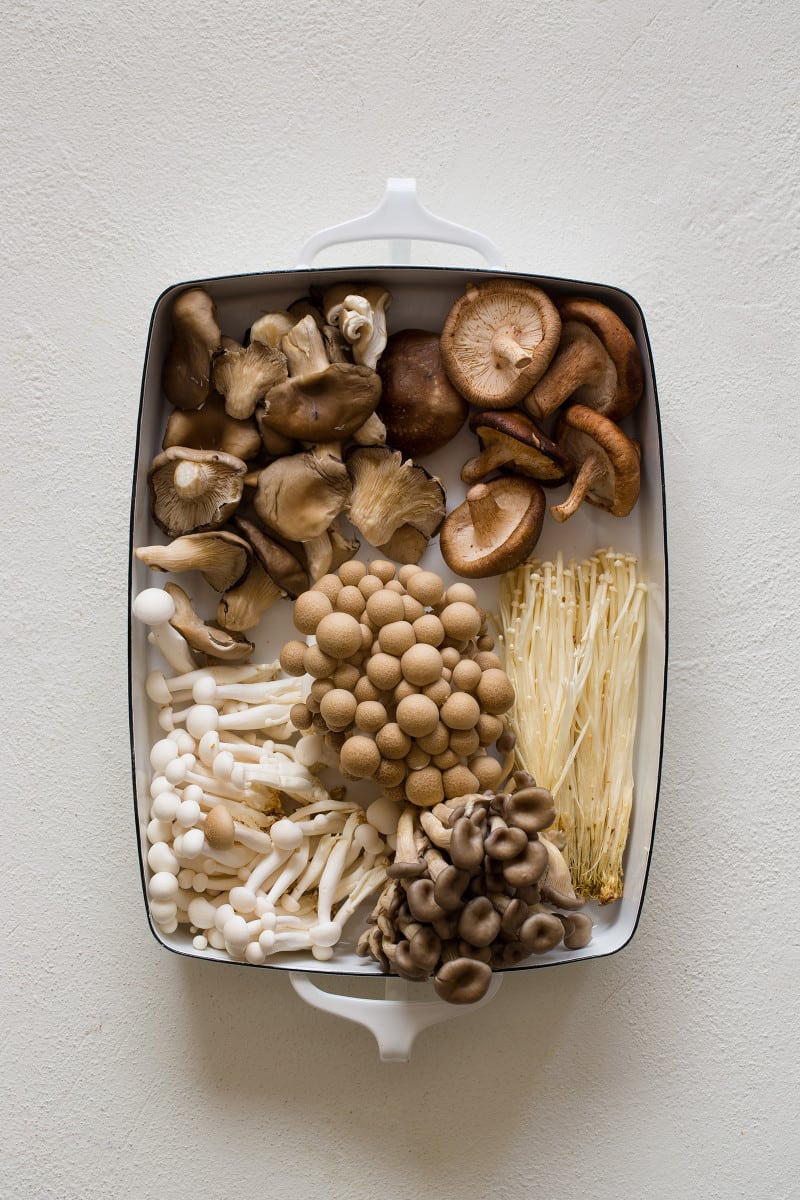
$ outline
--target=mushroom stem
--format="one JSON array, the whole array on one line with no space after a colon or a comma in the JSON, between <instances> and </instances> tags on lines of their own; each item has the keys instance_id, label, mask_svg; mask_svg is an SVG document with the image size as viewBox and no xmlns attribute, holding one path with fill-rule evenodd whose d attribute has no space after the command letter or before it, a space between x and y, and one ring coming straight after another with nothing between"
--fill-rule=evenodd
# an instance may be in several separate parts
<instances>
[{"instance_id":1,"label":"mushroom stem","mask_svg":"<svg viewBox=\"0 0 800 1200\"><path fill-rule=\"evenodd\" d=\"M574 480L571 492L565 501L556 506L551 506L550 511L556 521L563 523L576 512L595 483L605 477L607 469L603 455L599 453L590 453L584 460Z\"/></svg>"},{"instance_id":2,"label":"mushroom stem","mask_svg":"<svg viewBox=\"0 0 800 1200\"><path fill-rule=\"evenodd\" d=\"M524 399L524 406L535 419L544 419L557 410L577 388L602 378L607 357L598 338L586 335L566 344L563 338L556 354L546 372Z\"/></svg>"},{"instance_id":3,"label":"mushroom stem","mask_svg":"<svg viewBox=\"0 0 800 1200\"><path fill-rule=\"evenodd\" d=\"M186 460L179 462L174 470L173 483L176 492L182 499L190 500L202 495L210 485L209 473L203 464Z\"/></svg>"},{"instance_id":4,"label":"mushroom stem","mask_svg":"<svg viewBox=\"0 0 800 1200\"><path fill-rule=\"evenodd\" d=\"M498 332L492 340L492 349L495 356L497 368L502 368L506 363L518 370L528 366L532 360L532 355L508 333Z\"/></svg>"},{"instance_id":5,"label":"mushroom stem","mask_svg":"<svg viewBox=\"0 0 800 1200\"><path fill-rule=\"evenodd\" d=\"M320 330L312 317L308 314L292 328L281 340L281 349L286 356L290 376L302 376L324 371L329 365L324 343Z\"/></svg>"},{"instance_id":6,"label":"mushroom stem","mask_svg":"<svg viewBox=\"0 0 800 1200\"><path fill-rule=\"evenodd\" d=\"M476 483L491 472L512 461L513 453L507 444L499 441L490 445L477 456L467 462L462 469L461 475L462 481L468 484Z\"/></svg>"},{"instance_id":7,"label":"mushroom stem","mask_svg":"<svg viewBox=\"0 0 800 1200\"><path fill-rule=\"evenodd\" d=\"M484 484L475 484L467 493L466 500L473 525L476 545L481 548L491 547L496 541L497 522L500 517L500 509L490 489Z\"/></svg>"}]
</instances>

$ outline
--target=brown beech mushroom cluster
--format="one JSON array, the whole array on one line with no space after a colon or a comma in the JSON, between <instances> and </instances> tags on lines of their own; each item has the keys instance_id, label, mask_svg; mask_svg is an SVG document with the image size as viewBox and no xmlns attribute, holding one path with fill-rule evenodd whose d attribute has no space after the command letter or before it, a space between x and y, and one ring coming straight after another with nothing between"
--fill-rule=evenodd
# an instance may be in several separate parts
<instances>
[{"instance_id":1,"label":"brown beech mushroom cluster","mask_svg":"<svg viewBox=\"0 0 800 1200\"><path fill-rule=\"evenodd\" d=\"M285 673L295 676L309 675L314 679L307 700L292 710L292 720L298 729L319 731L338 756L345 777L373 780L388 798L426 807L469 793L497 786L512 766L489 752L493 744L509 760L515 739L506 734L503 716L513 705L514 693L493 649L494 642L487 632L487 620L470 585L457 583L448 588L437 574L408 563L398 570L386 559L365 564L354 559L321 579L295 600L294 623L299 633L315 642L289 641L279 656Z\"/></svg>"},{"instance_id":2,"label":"brown beech mushroom cluster","mask_svg":"<svg viewBox=\"0 0 800 1200\"><path fill-rule=\"evenodd\" d=\"M385 972L413 980L433 979L436 992L447 1002L462 1004L478 1002L487 992L493 970L511 967L534 955L546 953L562 943L572 950L589 944L593 925L571 885L569 870L558 845L547 833L556 815L551 794L523 772L516 772L509 791L467 795L421 811L407 804L398 821L395 858L386 873L389 877L357 945L359 954L373 958ZM565 914L552 911L546 904L567 910Z\"/></svg>"}]
</instances>

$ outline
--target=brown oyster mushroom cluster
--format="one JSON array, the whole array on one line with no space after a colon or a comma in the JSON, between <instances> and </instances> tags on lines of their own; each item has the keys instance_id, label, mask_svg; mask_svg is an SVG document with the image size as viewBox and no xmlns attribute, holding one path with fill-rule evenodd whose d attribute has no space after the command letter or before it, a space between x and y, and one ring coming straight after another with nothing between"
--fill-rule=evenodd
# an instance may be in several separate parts
<instances>
[{"instance_id":1,"label":"brown oyster mushroom cluster","mask_svg":"<svg viewBox=\"0 0 800 1200\"><path fill-rule=\"evenodd\" d=\"M426 808L461 795L497 786L510 768L489 751L496 742L500 753L509 756L515 739L505 731L503 716L514 703L514 692L494 650L486 619L469 584L457 583L448 588L437 574L408 563L398 570L388 560L376 560L367 565L353 559L297 597L294 608L295 628L314 643L296 640L285 643L279 659L286 674L297 676L308 674L314 679L306 701L292 709L292 720L298 729L320 731L337 754L345 778L374 780L388 798Z\"/></svg>"},{"instance_id":2,"label":"brown oyster mushroom cluster","mask_svg":"<svg viewBox=\"0 0 800 1200\"><path fill-rule=\"evenodd\" d=\"M420 811L407 804L398 821L396 853L387 873L389 877L357 945L358 953L374 959L383 971L413 980L433 979L436 992L449 1003L475 1003L487 993L493 970L514 966L532 955L545 954L563 942L568 949L580 949L591 941L592 923L572 887L568 867L555 840L547 832L555 817L552 795L523 772L516 772L510 791L469 795ZM563 914L547 908L547 904L568 910Z\"/></svg>"}]
</instances>

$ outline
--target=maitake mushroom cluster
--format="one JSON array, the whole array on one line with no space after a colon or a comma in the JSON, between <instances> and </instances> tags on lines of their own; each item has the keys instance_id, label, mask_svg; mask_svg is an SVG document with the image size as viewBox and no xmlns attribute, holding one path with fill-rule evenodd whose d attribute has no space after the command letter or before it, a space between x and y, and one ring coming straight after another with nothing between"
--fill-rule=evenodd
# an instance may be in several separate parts
<instances>
[{"instance_id":1,"label":"maitake mushroom cluster","mask_svg":"<svg viewBox=\"0 0 800 1200\"><path fill-rule=\"evenodd\" d=\"M388 880L358 941L358 953L373 958L384 970L412 980L433 979L436 992L446 1001L461 1004L477 1002L488 990L493 969L512 966L533 954L543 954L562 943L571 950L585 947L591 938L592 918L578 911L584 902L575 894L557 835L546 833L556 817L551 794L523 772L516 772L508 792L473 794L421 811L406 805L399 819L394 860L387 872ZM568 910L564 914L552 911L547 904Z\"/></svg>"}]
</instances>

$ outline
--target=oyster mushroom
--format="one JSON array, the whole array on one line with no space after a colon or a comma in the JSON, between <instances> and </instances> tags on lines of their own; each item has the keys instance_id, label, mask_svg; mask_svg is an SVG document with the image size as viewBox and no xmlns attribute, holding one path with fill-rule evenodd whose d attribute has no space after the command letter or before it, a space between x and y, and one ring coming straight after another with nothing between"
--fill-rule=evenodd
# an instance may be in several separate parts
<instances>
[{"instance_id":1,"label":"oyster mushroom","mask_svg":"<svg viewBox=\"0 0 800 1200\"><path fill-rule=\"evenodd\" d=\"M213 382L215 387L225 398L225 410L231 418L243 419L252 416L258 403L272 387L286 380L288 373L285 355L279 350L257 340L252 340L246 348L235 344L228 344L215 359L213 366Z\"/></svg>"},{"instance_id":2,"label":"oyster mushroom","mask_svg":"<svg viewBox=\"0 0 800 1200\"><path fill-rule=\"evenodd\" d=\"M299 318L284 310L264 314L253 323L248 331L248 342L257 341L275 350L280 350L281 339L293 328Z\"/></svg>"},{"instance_id":3,"label":"oyster mushroom","mask_svg":"<svg viewBox=\"0 0 800 1200\"><path fill-rule=\"evenodd\" d=\"M439 527L446 512L446 497L440 481L410 460L404 460L401 453L385 447L364 447L353 450L347 455L346 462L352 485L349 512L350 522L372 546L386 547L400 529L409 525L428 540Z\"/></svg>"},{"instance_id":4,"label":"oyster mushroom","mask_svg":"<svg viewBox=\"0 0 800 1200\"><path fill-rule=\"evenodd\" d=\"M177 296L172 307L173 338L165 360L162 375L162 385L168 400L178 409L199 409L208 397L211 387L211 368L212 358L219 348L221 337L214 301L204 288L189 288Z\"/></svg>"},{"instance_id":5,"label":"oyster mushroom","mask_svg":"<svg viewBox=\"0 0 800 1200\"><path fill-rule=\"evenodd\" d=\"M495 470L503 469L551 484L562 484L569 474L571 464L561 448L541 431L530 418L518 411L491 411L475 413L470 421L470 429L477 434L481 447L481 454L465 463L461 473L462 481L467 484L476 483Z\"/></svg>"},{"instance_id":6,"label":"oyster mushroom","mask_svg":"<svg viewBox=\"0 0 800 1200\"><path fill-rule=\"evenodd\" d=\"M186 535L175 539L166 546L157 545L136 548L135 556L153 570L175 573L196 569L214 591L223 592L234 586L246 573L252 561L253 553L248 543L236 535L223 529L211 532Z\"/></svg>"},{"instance_id":7,"label":"oyster mushroom","mask_svg":"<svg viewBox=\"0 0 800 1200\"><path fill-rule=\"evenodd\" d=\"M329 530L336 518L345 508L350 498L351 486L347 469L341 459L327 452L316 454L311 451L278 459L259 473L254 505L261 522L285 540L303 543L308 558L309 572L313 580L327 572L328 554L333 552Z\"/></svg>"},{"instance_id":8,"label":"oyster mushroom","mask_svg":"<svg viewBox=\"0 0 800 1200\"><path fill-rule=\"evenodd\" d=\"M220 625L227 630L241 632L255 627L263 614L285 593L273 580L260 563L256 559L242 580L222 594L218 608L218 620Z\"/></svg>"},{"instance_id":9,"label":"oyster mushroom","mask_svg":"<svg viewBox=\"0 0 800 1200\"><path fill-rule=\"evenodd\" d=\"M386 312L391 303L391 294L379 286L369 285L362 287L347 284L334 286L323 294L322 305L327 325L338 327L346 341L351 345L354 362L375 369L387 342Z\"/></svg>"},{"instance_id":10,"label":"oyster mushroom","mask_svg":"<svg viewBox=\"0 0 800 1200\"><path fill-rule=\"evenodd\" d=\"M469 401L484 408L509 408L524 397L546 370L557 348L561 322L556 306L542 290L521 280L499 279L468 285L465 294L451 307L441 334L441 355L446 373L456 390Z\"/></svg>"},{"instance_id":11,"label":"oyster mushroom","mask_svg":"<svg viewBox=\"0 0 800 1200\"><path fill-rule=\"evenodd\" d=\"M269 390L263 400L258 420L263 432L265 426L288 438L311 444L339 443L360 428L375 410L381 393L380 379L372 369L361 365L329 362L321 334L311 316L306 316L282 339L281 346L289 365L289 378Z\"/></svg>"},{"instance_id":12,"label":"oyster mushroom","mask_svg":"<svg viewBox=\"0 0 800 1200\"><path fill-rule=\"evenodd\" d=\"M194 410L175 410L168 419L162 444L164 451L178 445L189 449L218 450L236 457L244 461L254 457L260 452L262 445L261 438L255 421L251 419L237 419L227 414L223 397L212 392L201 408Z\"/></svg>"},{"instance_id":13,"label":"oyster mushroom","mask_svg":"<svg viewBox=\"0 0 800 1200\"><path fill-rule=\"evenodd\" d=\"M570 406L561 414L556 434L559 445L576 466L571 493L564 502L550 508L553 518L562 523L571 517L584 500L619 517L626 516L636 504L640 489L640 460L639 445L627 437L614 421L587 406L576 404Z\"/></svg>"},{"instance_id":14,"label":"oyster mushroom","mask_svg":"<svg viewBox=\"0 0 800 1200\"><path fill-rule=\"evenodd\" d=\"M172 583L167 583L164 590L174 599L175 613L170 619L170 625L180 633L192 649L221 662L241 662L253 653L253 644L240 635L208 625L202 619L193 609L190 598L182 588Z\"/></svg>"},{"instance_id":15,"label":"oyster mushroom","mask_svg":"<svg viewBox=\"0 0 800 1200\"><path fill-rule=\"evenodd\" d=\"M542 419L554 412L568 400L591 407L611 419L619 421L637 406L643 391L643 371L641 357L632 334L618 316L604 304L588 298L576 297L564 301L559 307L562 325L558 349L546 373L524 399L525 408L537 419Z\"/></svg>"},{"instance_id":16,"label":"oyster mushroom","mask_svg":"<svg viewBox=\"0 0 800 1200\"><path fill-rule=\"evenodd\" d=\"M256 558L278 587L293 599L305 591L308 585L308 577L305 568L292 552L279 542L270 537L253 522L237 513L231 522L237 531L251 546Z\"/></svg>"},{"instance_id":17,"label":"oyster mushroom","mask_svg":"<svg viewBox=\"0 0 800 1200\"><path fill-rule=\"evenodd\" d=\"M235 456L218 451L206 451L174 446L159 454L153 461L148 472L148 480L151 492L153 520L170 537L219 528L237 508L241 500L247 468L245 462Z\"/></svg>"},{"instance_id":18,"label":"oyster mushroom","mask_svg":"<svg viewBox=\"0 0 800 1200\"><path fill-rule=\"evenodd\" d=\"M508 570L522 562L532 551L541 533L545 508L544 492L536 481L520 476L507 476L473 486L467 493L466 500L446 517L440 533L440 546L443 558L454 573L469 578L485 578Z\"/></svg>"},{"instance_id":19,"label":"oyster mushroom","mask_svg":"<svg viewBox=\"0 0 800 1200\"><path fill-rule=\"evenodd\" d=\"M468 404L450 382L442 364L439 334L418 329L407 329L392 334L378 366L383 386L379 410L387 429L386 439L390 445L413 457L430 454L448 443L460 430L468 414Z\"/></svg>"}]
</instances>

